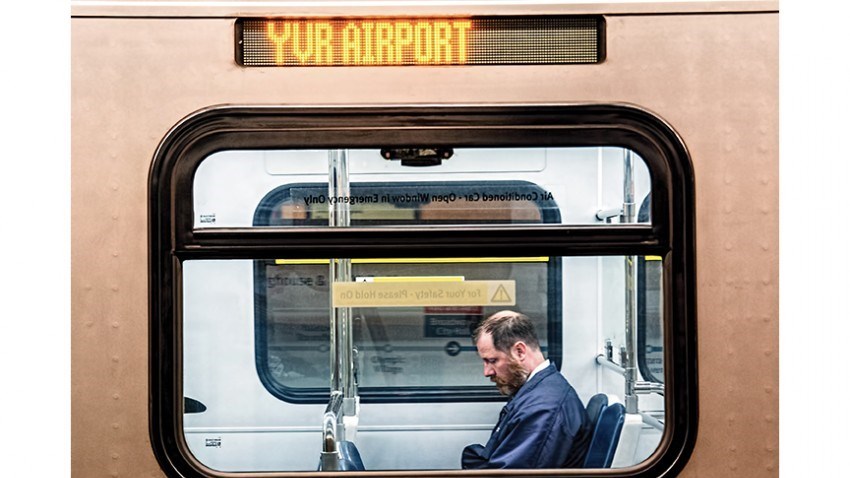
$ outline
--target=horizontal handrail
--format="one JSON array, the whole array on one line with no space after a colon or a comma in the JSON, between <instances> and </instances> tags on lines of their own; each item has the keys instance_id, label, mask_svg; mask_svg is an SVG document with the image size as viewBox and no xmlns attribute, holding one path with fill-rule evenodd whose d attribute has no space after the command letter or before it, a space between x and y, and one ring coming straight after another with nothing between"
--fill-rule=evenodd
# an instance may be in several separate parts
<instances>
[{"instance_id":1,"label":"horizontal handrail","mask_svg":"<svg viewBox=\"0 0 850 478\"><path fill-rule=\"evenodd\" d=\"M659 420L645 412L639 412L640 415L644 423L654 428L663 432L664 430L664 424Z\"/></svg>"},{"instance_id":2,"label":"horizontal handrail","mask_svg":"<svg viewBox=\"0 0 850 478\"><path fill-rule=\"evenodd\" d=\"M656 393L663 396L665 388L663 383L644 381L635 381L635 393L642 394ZM598 354L596 357L596 362L600 365L622 375L625 373L625 369L616 363L607 358L604 354Z\"/></svg>"},{"instance_id":3,"label":"horizontal handrail","mask_svg":"<svg viewBox=\"0 0 850 478\"><path fill-rule=\"evenodd\" d=\"M598 354L596 357L596 362L600 365L605 367L621 375L625 373L625 369L614 362L610 360L603 354Z\"/></svg>"}]
</instances>

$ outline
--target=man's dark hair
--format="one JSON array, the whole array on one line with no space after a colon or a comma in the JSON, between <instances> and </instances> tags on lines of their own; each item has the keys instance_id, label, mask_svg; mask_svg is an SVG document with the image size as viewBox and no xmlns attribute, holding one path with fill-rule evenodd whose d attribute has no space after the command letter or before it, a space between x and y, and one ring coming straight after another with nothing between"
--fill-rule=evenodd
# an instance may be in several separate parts
<instances>
[{"instance_id":1,"label":"man's dark hair","mask_svg":"<svg viewBox=\"0 0 850 478\"><path fill-rule=\"evenodd\" d=\"M473 332L473 343L477 343L482 333L487 333L491 334L494 346L498 351L508 353L513 345L519 341L523 342L532 349L540 349L539 341L533 324L529 317L519 312L505 310L496 313L483 320Z\"/></svg>"}]
</instances>

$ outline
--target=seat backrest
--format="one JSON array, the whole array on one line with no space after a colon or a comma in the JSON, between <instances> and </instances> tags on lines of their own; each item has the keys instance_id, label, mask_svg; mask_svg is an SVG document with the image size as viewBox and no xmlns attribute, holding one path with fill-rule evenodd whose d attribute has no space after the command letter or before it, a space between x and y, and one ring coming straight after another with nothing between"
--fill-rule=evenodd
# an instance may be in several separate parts
<instances>
[{"instance_id":1,"label":"seat backrest","mask_svg":"<svg viewBox=\"0 0 850 478\"><path fill-rule=\"evenodd\" d=\"M340 441L339 446L340 460L341 470L346 471L365 471L365 467L356 445L350 441Z\"/></svg>"},{"instance_id":2,"label":"seat backrest","mask_svg":"<svg viewBox=\"0 0 850 478\"><path fill-rule=\"evenodd\" d=\"M584 468L607 468L611 466L617 446L625 418L625 408L622 404L614 403L604 408L599 417L584 463Z\"/></svg>"},{"instance_id":3,"label":"seat backrest","mask_svg":"<svg viewBox=\"0 0 850 478\"><path fill-rule=\"evenodd\" d=\"M601 413L608 404L608 399L607 395L603 393L600 393L593 396L588 402L586 410L589 421L589 428L592 434L595 431L598 420Z\"/></svg>"}]
</instances>

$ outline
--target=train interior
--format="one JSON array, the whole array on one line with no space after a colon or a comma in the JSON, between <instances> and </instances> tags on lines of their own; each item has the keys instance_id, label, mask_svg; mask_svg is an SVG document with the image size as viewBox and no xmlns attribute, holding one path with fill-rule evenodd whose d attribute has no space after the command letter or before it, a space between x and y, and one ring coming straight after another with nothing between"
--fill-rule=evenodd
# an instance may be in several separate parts
<instances>
[{"instance_id":1,"label":"train interior","mask_svg":"<svg viewBox=\"0 0 850 478\"><path fill-rule=\"evenodd\" d=\"M389 250L385 257L282 257L274 259L185 260L181 265L182 423L186 447L199 464L216 471L415 470L459 469L463 446L486 442L506 400L482 373L482 364L470 336L477 322L503 308L521 311L533 319L544 355L555 363L586 405L604 399L612 411L620 409L604 460L586 464L587 468L624 467L643 462L659 448L665 430L663 257L565 255L551 258L525 249L511 257L396 257ZM584 227L651 222L651 173L641 157L626 148L603 147L346 149L322 150L225 150L206 157L195 173L193 185L194 228L341 228L362 225L395 228L411 226L477 228L509 224L569 224Z\"/></svg>"}]
</instances>

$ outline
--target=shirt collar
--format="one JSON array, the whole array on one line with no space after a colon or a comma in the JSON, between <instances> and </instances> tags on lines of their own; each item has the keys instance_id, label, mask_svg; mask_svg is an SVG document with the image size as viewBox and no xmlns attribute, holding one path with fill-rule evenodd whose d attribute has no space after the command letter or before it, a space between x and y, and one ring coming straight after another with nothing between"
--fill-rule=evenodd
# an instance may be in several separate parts
<instances>
[{"instance_id":1,"label":"shirt collar","mask_svg":"<svg viewBox=\"0 0 850 478\"><path fill-rule=\"evenodd\" d=\"M533 376L546 368L550 365L549 359L545 360L534 369L528 376L526 380L526 382L530 381Z\"/></svg>"}]
</instances>

